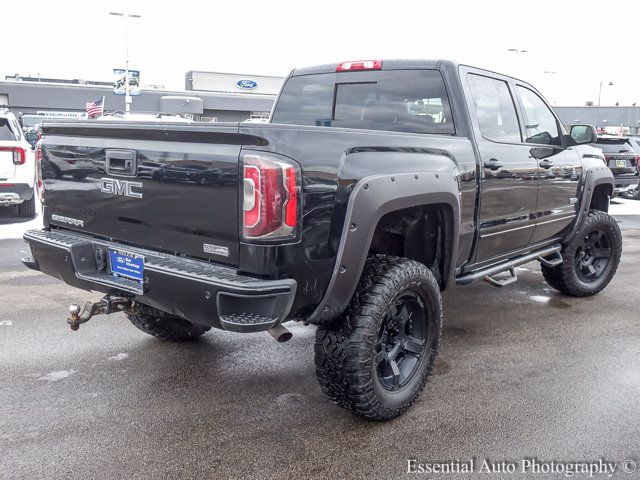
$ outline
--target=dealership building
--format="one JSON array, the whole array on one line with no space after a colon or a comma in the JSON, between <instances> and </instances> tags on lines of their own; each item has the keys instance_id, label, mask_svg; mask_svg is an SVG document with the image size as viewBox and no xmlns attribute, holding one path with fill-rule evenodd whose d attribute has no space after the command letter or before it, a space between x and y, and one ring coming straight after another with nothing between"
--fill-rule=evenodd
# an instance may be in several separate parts
<instances>
[{"instance_id":1,"label":"dealership building","mask_svg":"<svg viewBox=\"0 0 640 480\"><path fill-rule=\"evenodd\" d=\"M150 113L189 114L194 120L209 121L242 121L248 119L267 118L284 77L221 73L217 72L188 71L185 78L185 90L173 91L160 88L142 88L140 95L133 97L131 113ZM16 75L0 81L0 106L8 106L14 113L60 118L75 118L84 116L86 103L105 97L104 108L106 112L126 110L124 96L114 94L112 82L89 81L28 77Z\"/></svg>"},{"instance_id":2,"label":"dealership building","mask_svg":"<svg viewBox=\"0 0 640 480\"><path fill-rule=\"evenodd\" d=\"M636 106L579 106L575 107L553 107L562 122L567 127L573 124L589 124L604 129L613 133L617 130L624 134L633 135L640 135L640 107Z\"/></svg>"},{"instance_id":3,"label":"dealership building","mask_svg":"<svg viewBox=\"0 0 640 480\"><path fill-rule=\"evenodd\" d=\"M131 110L135 113L189 114L193 119L207 122L214 121L230 121L235 122L251 119L267 118L284 77L199 71L188 71L185 76L185 90L173 91L151 86L141 88L141 94L134 97ZM15 75L6 77L4 81L0 81L0 106L9 106L12 111L23 115L62 118L82 118L85 113L85 104L105 96L105 112L125 110L124 96L114 94L112 82L44 78ZM577 106L573 107L553 107L565 126L578 123L592 124L608 131L619 129L623 134L640 135L640 106Z\"/></svg>"}]
</instances>

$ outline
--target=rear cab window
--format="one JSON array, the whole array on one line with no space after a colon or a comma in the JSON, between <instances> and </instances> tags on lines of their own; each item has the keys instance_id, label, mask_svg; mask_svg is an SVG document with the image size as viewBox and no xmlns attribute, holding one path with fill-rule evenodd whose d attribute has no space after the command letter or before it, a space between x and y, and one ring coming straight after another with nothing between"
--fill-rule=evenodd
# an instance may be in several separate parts
<instances>
[{"instance_id":1,"label":"rear cab window","mask_svg":"<svg viewBox=\"0 0 640 480\"><path fill-rule=\"evenodd\" d=\"M383 70L374 72L331 73L294 76L288 79L281 93L272 116L272 123L381 130L426 134L454 134L455 130L448 98L442 76L438 70Z\"/></svg>"},{"instance_id":2,"label":"rear cab window","mask_svg":"<svg viewBox=\"0 0 640 480\"><path fill-rule=\"evenodd\" d=\"M631 144L628 139L622 138L598 138L597 143L593 144L592 145L598 148L602 149L603 153L608 154L630 154L635 153L635 150Z\"/></svg>"}]
</instances>

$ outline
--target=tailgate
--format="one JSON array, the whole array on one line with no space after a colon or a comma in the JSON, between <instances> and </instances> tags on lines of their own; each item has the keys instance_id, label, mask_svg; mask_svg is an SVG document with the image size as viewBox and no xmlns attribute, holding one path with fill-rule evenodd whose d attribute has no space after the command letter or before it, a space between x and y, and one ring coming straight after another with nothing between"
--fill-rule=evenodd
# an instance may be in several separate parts
<instances>
[{"instance_id":1,"label":"tailgate","mask_svg":"<svg viewBox=\"0 0 640 480\"><path fill-rule=\"evenodd\" d=\"M11 150L7 150L13 147L18 146L15 141L3 141L0 135L0 180L4 180L11 179L15 174L15 166L13 162L13 154Z\"/></svg>"},{"instance_id":2,"label":"tailgate","mask_svg":"<svg viewBox=\"0 0 640 480\"><path fill-rule=\"evenodd\" d=\"M13 162L13 156L12 152L8 151L0 151L0 180L5 180L9 179L13 177L15 173L15 166Z\"/></svg>"},{"instance_id":3,"label":"tailgate","mask_svg":"<svg viewBox=\"0 0 640 480\"><path fill-rule=\"evenodd\" d=\"M624 176L628 175L632 176L637 173L637 157L633 154L607 154L605 156L608 166L614 175L615 176Z\"/></svg>"},{"instance_id":4,"label":"tailgate","mask_svg":"<svg viewBox=\"0 0 640 480\"><path fill-rule=\"evenodd\" d=\"M165 125L134 123L102 125L98 122L45 124L42 161L47 219L53 225L152 249L208 259L235 266L238 262L239 237L238 216L238 162L241 145L255 143L255 138L237 134L237 125L206 126L202 125Z\"/></svg>"}]
</instances>

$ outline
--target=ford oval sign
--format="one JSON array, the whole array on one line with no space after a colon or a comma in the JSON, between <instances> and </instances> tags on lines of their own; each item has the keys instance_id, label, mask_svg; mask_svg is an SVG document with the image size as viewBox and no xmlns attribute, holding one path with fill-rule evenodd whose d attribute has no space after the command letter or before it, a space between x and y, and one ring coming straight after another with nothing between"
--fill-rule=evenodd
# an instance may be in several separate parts
<instances>
[{"instance_id":1,"label":"ford oval sign","mask_svg":"<svg viewBox=\"0 0 640 480\"><path fill-rule=\"evenodd\" d=\"M241 79L236 82L236 86L241 89L254 89L258 86L257 82L254 81L249 79Z\"/></svg>"}]
</instances>

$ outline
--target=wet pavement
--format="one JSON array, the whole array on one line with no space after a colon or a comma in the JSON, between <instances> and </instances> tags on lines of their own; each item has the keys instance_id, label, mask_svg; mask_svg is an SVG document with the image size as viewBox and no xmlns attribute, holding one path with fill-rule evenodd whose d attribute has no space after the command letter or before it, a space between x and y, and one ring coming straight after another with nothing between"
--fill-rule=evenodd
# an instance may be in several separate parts
<instances>
[{"instance_id":1,"label":"wet pavement","mask_svg":"<svg viewBox=\"0 0 640 480\"><path fill-rule=\"evenodd\" d=\"M293 325L294 339L279 345L267 334L245 335L212 331L193 344L162 343L132 327L121 314L99 317L72 333L64 323L68 304L101 297L65 286L56 280L22 268L18 260L27 250L20 240L0 240L0 479L164 478L237 479L404 478L407 474L407 460L439 462L482 460L517 462L529 457L547 461L595 461L602 459L619 463L614 478L639 478L622 470L624 460L640 461L640 336L639 295L640 234L638 217L622 217L625 246L623 261L611 285L595 298L575 299L558 294L545 284L536 263L517 270L521 281L501 290L482 284L454 288L444 293L445 323L441 352L434 375L419 400L404 416L384 424L368 421L335 407L323 395L315 379L312 350L314 328ZM477 473L454 475L423 475L418 478L506 478L510 475ZM554 478L553 474L517 474L517 478Z\"/></svg>"}]
</instances>

